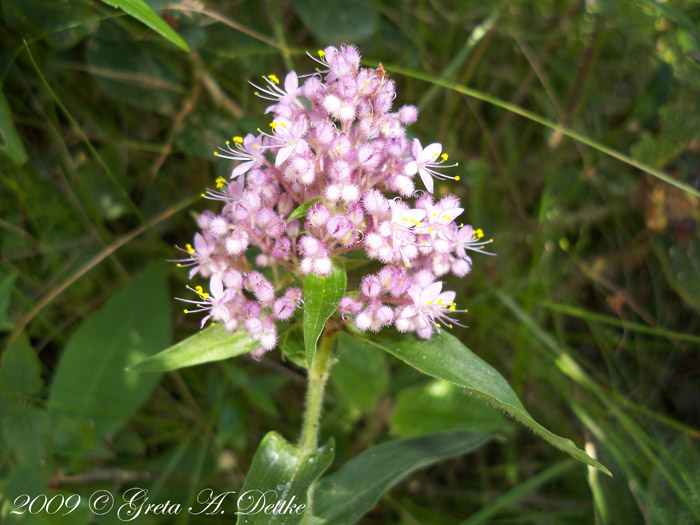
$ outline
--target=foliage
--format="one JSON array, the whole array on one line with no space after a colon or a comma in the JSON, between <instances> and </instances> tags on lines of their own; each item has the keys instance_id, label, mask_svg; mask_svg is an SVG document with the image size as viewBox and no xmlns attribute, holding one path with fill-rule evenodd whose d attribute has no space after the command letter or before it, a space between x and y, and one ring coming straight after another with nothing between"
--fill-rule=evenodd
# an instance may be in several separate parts
<instances>
[{"instance_id":1,"label":"foliage","mask_svg":"<svg viewBox=\"0 0 700 525\"><path fill-rule=\"evenodd\" d=\"M700 9L687 0L624 2L405 2L222 2L102 1L3 0L0 39L0 337L0 522L31 523L8 512L19 494L80 494L85 500L98 489L148 488L151 502L171 501L191 506L205 486L217 493L269 486L305 499L318 522L411 523L509 522L686 523L698 522L698 355L700 247L699 177ZM182 296L187 275L173 264L163 265L193 236L193 215L208 207L198 196L231 166L210 156L212 147L246 130L268 125L247 81L289 69L314 70L304 52L348 40L357 42L368 66L381 64L398 86L399 104L417 102L423 116L410 132L439 140L460 164L461 182L437 185L436 194L457 193L474 221L494 238L496 257L474 257L480 278L450 283L468 305L465 325L423 346L390 333L359 339L344 331L337 339L320 440L325 445L312 451L294 444L304 405L305 378L327 319L335 312L339 291L368 260L347 259L330 278L302 284L320 293L280 336L280 349L257 363L247 354L255 345L244 337L229 346L220 325L198 332L200 322L173 309L172 296ZM493 408L500 408L581 459L589 454L612 471L613 478L575 462ZM83 502L69 517L38 515L46 523L89 523L94 517ZM181 514L180 521L216 523L221 518ZM173 517L150 515L142 523L171 523ZM360 471L376 481L363 485Z\"/></svg>"}]
</instances>

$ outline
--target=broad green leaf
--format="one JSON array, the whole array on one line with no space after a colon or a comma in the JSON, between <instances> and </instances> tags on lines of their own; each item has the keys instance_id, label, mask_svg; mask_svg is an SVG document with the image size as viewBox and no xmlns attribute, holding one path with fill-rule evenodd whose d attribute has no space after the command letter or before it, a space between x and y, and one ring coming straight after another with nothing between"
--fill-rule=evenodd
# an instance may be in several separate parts
<instances>
[{"instance_id":1,"label":"broad green leaf","mask_svg":"<svg viewBox=\"0 0 700 525\"><path fill-rule=\"evenodd\" d=\"M105 3L115 8L119 8L149 27L183 50L189 53L190 49L184 40L160 17L142 0L101 0Z\"/></svg>"},{"instance_id":2,"label":"broad green leaf","mask_svg":"<svg viewBox=\"0 0 700 525\"><path fill-rule=\"evenodd\" d=\"M184 340L165 350L129 367L128 371L151 372L157 372L170 371L209 362L224 360L229 358L247 353L259 347L259 343L254 340L242 329L230 334L226 331L223 324L218 323L198 332Z\"/></svg>"},{"instance_id":3,"label":"broad green leaf","mask_svg":"<svg viewBox=\"0 0 700 525\"><path fill-rule=\"evenodd\" d=\"M700 312L700 240L694 239L684 243L677 242L668 237L661 236L654 239L653 245L655 252L661 263L665 275L669 283L676 293L689 305Z\"/></svg>"},{"instance_id":4,"label":"broad green leaf","mask_svg":"<svg viewBox=\"0 0 700 525\"><path fill-rule=\"evenodd\" d=\"M0 370L0 392L10 395L24 397L36 396L40 391L43 385L41 374L41 365L35 351L31 346L26 334L22 332L4 354Z\"/></svg>"},{"instance_id":5,"label":"broad green leaf","mask_svg":"<svg viewBox=\"0 0 700 525\"><path fill-rule=\"evenodd\" d=\"M648 133L644 134L639 142L632 146L631 151L633 157L656 168L662 168L671 160L688 148L693 141L700 137L700 118L694 104L675 104L662 107L659 111L662 124L661 130L655 137Z\"/></svg>"},{"instance_id":6,"label":"broad green leaf","mask_svg":"<svg viewBox=\"0 0 700 525\"><path fill-rule=\"evenodd\" d=\"M313 514L321 523L349 525L356 522L366 513L372 509L382 495L413 472L452 457L456 457L476 449L488 442L490 437L479 432L461 431L442 432L415 438L393 440L373 447L363 452L348 462L338 471L320 480L316 485L313 492Z\"/></svg>"},{"instance_id":7,"label":"broad green leaf","mask_svg":"<svg viewBox=\"0 0 700 525\"><path fill-rule=\"evenodd\" d=\"M344 332L339 334L337 346L337 361L333 366L331 380L348 403L365 413L371 413L375 408L377 403L386 390L389 380L388 366L384 354L377 349L368 346Z\"/></svg>"},{"instance_id":8,"label":"broad green leaf","mask_svg":"<svg viewBox=\"0 0 700 525\"><path fill-rule=\"evenodd\" d=\"M454 384L443 381L435 380L427 384L402 390L398 395L390 419L390 427L391 433L401 437L410 437L428 434L439 431L458 429L466 429L481 432L486 434L510 430L510 425L496 409L476 398L467 394Z\"/></svg>"},{"instance_id":9,"label":"broad green leaf","mask_svg":"<svg viewBox=\"0 0 700 525\"><path fill-rule=\"evenodd\" d=\"M2 491L3 499L8 502L12 502L17 498L25 494L33 498L41 494L45 494L52 475L50 464L40 462L37 457L32 460L15 466L9 474L6 480L6 485L2 487ZM24 516L12 515L8 514L7 516L2 515L3 525L7 522L9 525L25 523Z\"/></svg>"},{"instance_id":10,"label":"broad green leaf","mask_svg":"<svg viewBox=\"0 0 700 525\"><path fill-rule=\"evenodd\" d=\"M347 282L347 276L344 268L335 262L329 276L319 276L311 273L304 280L304 313L303 317L304 339L307 365L310 369L316 350L316 345L328 319L334 314L342 297L345 293Z\"/></svg>"},{"instance_id":11,"label":"broad green leaf","mask_svg":"<svg viewBox=\"0 0 700 525\"><path fill-rule=\"evenodd\" d=\"M332 463L334 455L334 443L332 439L324 446L312 452L307 452L287 442L282 436L275 432L270 432L263 439L255 454L244 484L238 493L237 507L239 514L237 524L286 525L299 523L305 514L309 488ZM262 510L266 506L279 504L282 509L290 509L293 504L295 512L283 512L273 513Z\"/></svg>"},{"instance_id":12,"label":"broad green leaf","mask_svg":"<svg viewBox=\"0 0 700 525\"><path fill-rule=\"evenodd\" d=\"M473 353L456 338L448 333L435 334L428 340L420 340L411 334L401 335L387 329L371 337L357 331L356 336L368 343L383 349L425 374L452 383L463 388L469 393L495 406L535 432L552 445L569 454L576 459L610 474L607 468L580 449L570 440L557 436L536 422L523 406L515 393L504 378L493 368Z\"/></svg>"},{"instance_id":13,"label":"broad green leaf","mask_svg":"<svg viewBox=\"0 0 700 525\"><path fill-rule=\"evenodd\" d=\"M31 406L21 408L17 407L4 414L2 420L4 441L15 454L19 462L31 462L46 459L48 452L50 421L46 410Z\"/></svg>"},{"instance_id":14,"label":"broad green leaf","mask_svg":"<svg viewBox=\"0 0 700 525\"><path fill-rule=\"evenodd\" d=\"M11 109L7 100L1 90L0 92L0 153L4 154L12 160L15 164L22 165L29 159L20 137L13 123L12 118Z\"/></svg>"},{"instance_id":15,"label":"broad green leaf","mask_svg":"<svg viewBox=\"0 0 700 525\"><path fill-rule=\"evenodd\" d=\"M111 297L101 309L88 317L70 338L62 355L51 386L49 406L54 418L62 414L83 418L94 422L98 440L115 432L137 409L159 380L159 375L143 375L127 372L125 368L159 351L168 345L171 339L170 297L168 293L164 265L159 263L152 266Z\"/></svg>"},{"instance_id":16,"label":"broad green leaf","mask_svg":"<svg viewBox=\"0 0 700 525\"><path fill-rule=\"evenodd\" d=\"M178 61L173 59L173 54L163 47L154 43L146 46L135 40L119 26L103 24L103 28L87 40L85 72L91 74L100 90L117 101L163 114L173 114L179 109L184 91L182 66Z\"/></svg>"},{"instance_id":17,"label":"broad green leaf","mask_svg":"<svg viewBox=\"0 0 700 525\"><path fill-rule=\"evenodd\" d=\"M370 0L355 0L351 2L345 2L341 0L293 0L293 5L297 13L306 27L319 41L325 44L356 43L368 38L374 33L378 26L379 16L376 4Z\"/></svg>"},{"instance_id":18,"label":"broad green leaf","mask_svg":"<svg viewBox=\"0 0 700 525\"><path fill-rule=\"evenodd\" d=\"M312 199L302 204L292 211L287 221L288 223L292 221L297 219L301 219L305 218L309 208L321 200L320 196Z\"/></svg>"}]
</instances>

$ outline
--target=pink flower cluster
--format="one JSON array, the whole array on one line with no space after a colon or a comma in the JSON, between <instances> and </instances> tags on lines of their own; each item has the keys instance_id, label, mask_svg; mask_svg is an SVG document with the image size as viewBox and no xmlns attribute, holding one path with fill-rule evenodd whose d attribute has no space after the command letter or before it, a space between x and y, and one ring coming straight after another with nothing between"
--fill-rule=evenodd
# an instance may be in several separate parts
<instances>
[{"instance_id":1,"label":"pink flower cluster","mask_svg":"<svg viewBox=\"0 0 700 525\"><path fill-rule=\"evenodd\" d=\"M282 85L275 75L264 77L265 86L256 86L258 95L273 102L264 112L274 114L269 131L235 138L215 155L240 162L232 170L230 182L220 177L205 197L224 203L220 213L204 212L197 221L202 232L195 235L194 246L187 245L188 256L179 263L191 267L190 278L197 274L210 279L208 293L201 287L191 288L198 296L195 311L206 312L202 325L208 320L223 322L230 333L242 327L261 345L254 355L259 356L277 344L275 321L290 319L303 300L301 288L288 286L308 274L329 275L335 260L342 260L350 250L363 250L368 259L380 261L382 268L376 273L362 277L359 291L349 291L338 307L345 320L351 315L358 330L377 330L393 324L399 332L413 332L425 339L442 326L456 324L455 292L444 290L440 277L450 272L461 277L470 271L472 262L467 251L485 252L482 231L456 222L463 212L458 198L452 195L433 200L434 179L460 179L441 172L448 157L437 142L423 148L418 139L408 140L404 127L416 121L418 110L409 104L391 112L396 87L381 69L360 68L360 56L355 46L327 47L313 59L321 66L300 85L300 76L290 71ZM295 209L313 199L317 201L309 207L302 221L288 219ZM427 191L415 190L416 174ZM412 207L404 198L416 197Z\"/></svg>"}]
</instances>

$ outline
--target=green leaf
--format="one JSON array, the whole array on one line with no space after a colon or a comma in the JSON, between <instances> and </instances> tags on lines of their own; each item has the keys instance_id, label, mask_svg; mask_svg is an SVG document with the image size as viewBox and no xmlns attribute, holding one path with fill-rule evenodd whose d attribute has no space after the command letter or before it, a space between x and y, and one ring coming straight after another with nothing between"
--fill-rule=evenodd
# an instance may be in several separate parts
<instances>
[{"instance_id":1,"label":"green leaf","mask_svg":"<svg viewBox=\"0 0 700 525\"><path fill-rule=\"evenodd\" d=\"M582 462L595 467L608 474L608 469L580 449L570 440L557 436L536 422L523 406L515 393L500 374L461 343L458 339L444 331L440 334L435 334L428 340L421 340L410 334L402 335L385 330L369 338L357 331L356 336L368 343L383 349L425 374L457 385L463 388L469 393L495 406L535 432L551 444Z\"/></svg>"},{"instance_id":2,"label":"green leaf","mask_svg":"<svg viewBox=\"0 0 700 525\"><path fill-rule=\"evenodd\" d=\"M4 354L0 371L0 392L11 395L23 397L29 397L36 396L40 391L43 385L41 374L41 364L25 333L23 331Z\"/></svg>"},{"instance_id":3,"label":"green leaf","mask_svg":"<svg viewBox=\"0 0 700 525\"><path fill-rule=\"evenodd\" d=\"M693 141L700 137L700 118L693 104L676 104L662 107L659 112L663 124L659 132L655 137L646 132L640 141L633 145L631 149L632 156L642 162L657 168L662 168L671 160L688 148Z\"/></svg>"},{"instance_id":4,"label":"green leaf","mask_svg":"<svg viewBox=\"0 0 700 525\"><path fill-rule=\"evenodd\" d=\"M143 45L121 28L113 24L103 24L103 28L88 39L86 50L86 71L91 74L100 90L119 102L167 115L174 114L181 105L181 99L184 92L184 77L181 64L173 56L173 52L160 45Z\"/></svg>"},{"instance_id":5,"label":"green leaf","mask_svg":"<svg viewBox=\"0 0 700 525\"><path fill-rule=\"evenodd\" d=\"M48 456L48 450L50 422L46 411L35 407L16 408L5 414L2 419L3 425L3 435L5 442L14 452L19 462L31 462L44 459Z\"/></svg>"},{"instance_id":6,"label":"green leaf","mask_svg":"<svg viewBox=\"0 0 700 525\"><path fill-rule=\"evenodd\" d=\"M250 525L295 524L300 522L306 509L309 488L332 463L334 455L334 443L332 439L324 446L315 451L307 452L287 442L282 436L275 432L270 432L263 439L253 458L252 463L244 484L238 493L238 509L239 515L237 523ZM262 506L279 504L284 509L293 506L302 513L290 512L280 512L276 513L260 511Z\"/></svg>"},{"instance_id":7,"label":"green leaf","mask_svg":"<svg viewBox=\"0 0 700 525\"><path fill-rule=\"evenodd\" d=\"M149 27L183 50L189 52L190 48L184 40L161 18L142 0L101 0L105 3L115 8L119 8Z\"/></svg>"},{"instance_id":8,"label":"green leaf","mask_svg":"<svg viewBox=\"0 0 700 525\"><path fill-rule=\"evenodd\" d=\"M335 262L329 276L319 276L312 273L307 276L304 281L304 309L303 324L307 366L310 367L316 351L317 342L325 326L326 322L335 312L341 299L345 293L347 282L347 276L344 268Z\"/></svg>"},{"instance_id":9,"label":"green leaf","mask_svg":"<svg viewBox=\"0 0 700 525\"><path fill-rule=\"evenodd\" d=\"M659 236L652 241L655 252L661 263L665 275L671 287L689 305L700 313L700 240L693 239L685 243L679 243L666 236Z\"/></svg>"},{"instance_id":10,"label":"green leaf","mask_svg":"<svg viewBox=\"0 0 700 525\"><path fill-rule=\"evenodd\" d=\"M437 433L416 438L393 440L368 449L345 464L341 469L317 482L313 492L313 514L323 523L348 525L356 522L366 513L372 509L382 495L413 472L452 457L456 457L476 449L488 442L491 437L480 433L462 430Z\"/></svg>"},{"instance_id":11,"label":"green leaf","mask_svg":"<svg viewBox=\"0 0 700 525\"><path fill-rule=\"evenodd\" d=\"M470 396L455 385L444 381L435 380L413 388L403 389L397 396L395 406L390 418L390 433L403 437L410 437L428 434L439 431L458 429L469 429L487 434L508 430L512 427L497 410L480 400Z\"/></svg>"},{"instance_id":12,"label":"green leaf","mask_svg":"<svg viewBox=\"0 0 700 525\"><path fill-rule=\"evenodd\" d=\"M128 371L151 372L158 372L175 370L204 363L223 360L250 352L261 345L250 337L242 329L232 333L228 333L223 324L218 323L195 334L167 349L129 367Z\"/></svg>"},{"instance_id":13,"label":"green leaf","mask_svg":"<svg viewBox=\"0 0 700 525\"><path fill-rule=\"evenodd\" d=\"M306 27L319 41L327 44L356 43L368 38L374 33L378 26L379 14L376 4L370 0L355 0L351 2L346 2L342 0L293 0L293 5L297 13Z\"/></svg>"},{"instance_id":14,"label":"green leaf","mask_svg":"<svg viewBox=\"0 0 700 525\"><path fill-rule=\"evenodd\" d=\"M287 221L287 223L297 219L301 219L305 217L309 208L321 200L320 195L304 203L292 211Z\"/></svg>"},{"instance_id":15,"label":"green leaf","mask_svg":"<svg viewBox=\"0 0 700 525\"><path fill-rule=\"evenodd\" d=\"M16 164L21 165L27 162L28 158L27 154L20 137L16 129L12 120L11 108L4 94L0 90L0 152L7 156Z\"/></svg>"},{"instance_id":16,"label":"green leaf","mask_svg":"<svg viewBox=\"0 0 700 525\"><path fill-rule=\"evenodd\" d=\"M61 358L52 383L49 403L50 411L54 417L64 414L94 421L97 438L101 439L118 430L146 398L159 379L159 375L140 375L127 372L125 368L159 351L168 345L171 339L170 300L167 287L164 264L159 263L152 266L111 297L99 311L87 317L68 342Z\"/></svg>"},{"instance_id":17,"label":"green leaf","mask_svg":"<svg viewBox=\"0 0 700 525\"><path fill-rule=\"evenodd\" d=\"M389 380L388 366L384 354L377 349L368 346L346 333L340 332L338 339L337 361L333 366L331 380L347 403L365 413L371 413L375 408L377 403L386 390Z\"/></svg>"}]
</instances>

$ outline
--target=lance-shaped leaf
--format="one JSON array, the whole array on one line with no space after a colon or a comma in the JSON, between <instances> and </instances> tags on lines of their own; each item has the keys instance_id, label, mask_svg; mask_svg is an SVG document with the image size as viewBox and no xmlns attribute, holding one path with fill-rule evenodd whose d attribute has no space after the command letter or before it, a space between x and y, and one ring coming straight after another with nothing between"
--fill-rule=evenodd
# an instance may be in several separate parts
<instances>
[{"instance_id":1,"label":"lance-shaped leaf","mask_svg":"<svg viewBox=\"0 0 700 525\"><path fill-rule=\"evenodd\" d=\"M444 331L440 334L435 334L428 340L421 340L410 334L401 335L386 329L370 338L358 331L355 335L368 343L383 349L425 374L440 379L453 383L463 388L468 392L502 410L518 421L531 429L551 444L582 462L595 467L608 474L609 470L576 446L572 441L554 434L535 421L522 404L505 379L493 368L473 353L456 338Z\"/></svg>"},{"instance_id":2,"label":"lance-shaped leaf","mask_svg":"<svg viewBox=\"0 0 700 525\"><path fill-rule=\"evenodd\" d=\"M324 328L326 322L335 312L341 299L346 292L347 276L344 268L335 262L331 272L328 276L319 276L312 273L307 276L304 281L304 315L303 319L304 333L304 342L306 350L306 357L307 365L310 369L315 353L317 342Z\"/></svg>"},{"instance_id":3,"label":"lance-shaped leaf","mask_svg":"<svg viewBox=\"0 0 700 525\"><path fill-rule=\"evenodd\" d=\"M316 450L305 451L287 442L282 436L275 432L270 432L263 439L253 458L253 461L243 486L238 493L237 508L239 524L256 525L288 525L300 523L307 510L309 488L332 463L334 455L334 443L332 439L324 446Z\"/></svg>"},{"instance_id":4,"label":"lance-shaped leaf","mask_svg":"<svg viewBox=\"0 0 700 525\"><path fill-rule=\"evenodd\" d=\"M142 0L101 0L105 3L113 7L122 9L126 13L135 18L160 34L168 40L188 53L190 50L186 42L160 17L151 9L151 7Z\"/></svg>"},{"instance_id":5,"label":"lance-shaped leaf","mask_svg":"<svg viewBox=\"0 0 700 525\"><path fill-rule=\"evenodd\" d=\"M167 349L129 367L128 371L151 372L158 372L175 370L204 363L223 360L250 352L261 345L254 340L242 329L232 333L227 332L223 324L218 323L195 334Z\"/></svg>"},{"instance_id":6,"label":"lance-shaped leaf","mask_svg":"<svg viewBox=\"0 0 700 525\"><path fill-rule=\"evenodd\" d=\"M474 450L488 442L491 436L477 432L460 430L436 433L415 438L393 440L368 449L345 464L341 469L319 481L313 492L313 514L321 523L349 525L356 522L366 513L371 510L383 494L415 471L449 458L458 456Z\"/></svg>"},{"instance_id":7,"label":"lance-shaped leaf","mask_svg":"<svg viewBox=\"0 0 700 525\"><path fill-rule=\"evenodd\" d=\"M288 223L294 220L305 218L309 208L321 200L320 196L312 199L302 204L292 211L287 221Z\"/></svg>"}]
</instances>

